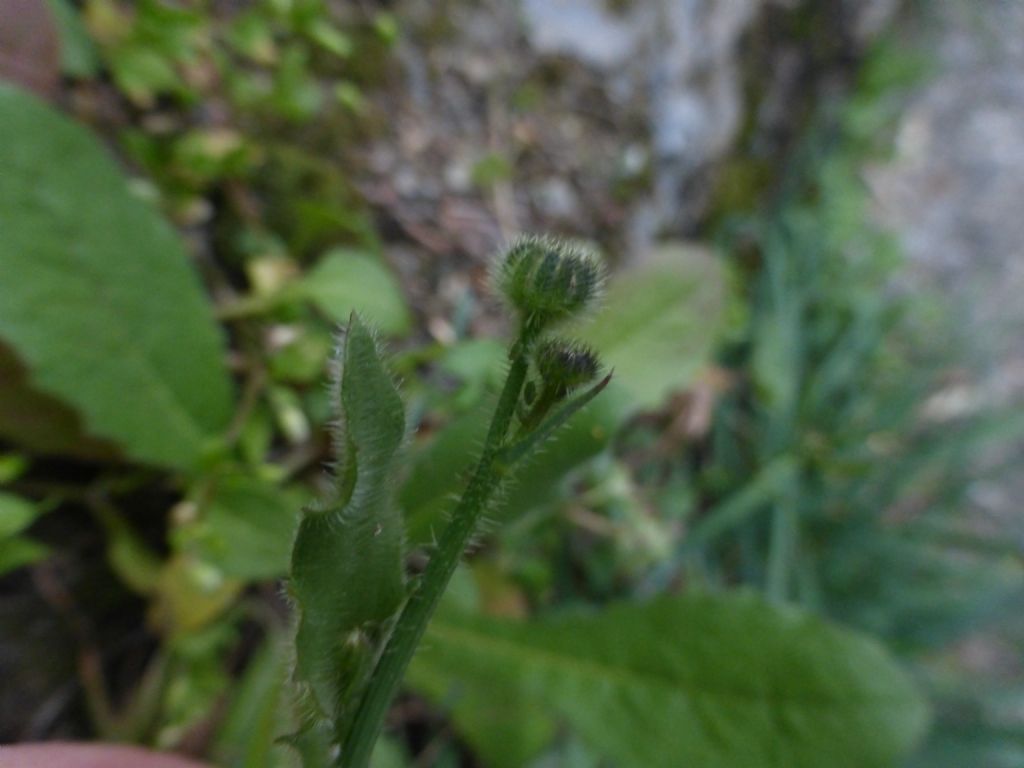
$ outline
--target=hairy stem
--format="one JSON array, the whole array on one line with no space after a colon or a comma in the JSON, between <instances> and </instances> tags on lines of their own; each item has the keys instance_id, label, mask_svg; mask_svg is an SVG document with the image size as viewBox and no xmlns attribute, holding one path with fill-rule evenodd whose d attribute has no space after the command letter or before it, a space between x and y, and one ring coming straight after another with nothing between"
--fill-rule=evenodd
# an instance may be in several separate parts
<instances>
[{"instance_id":1,"label":"hairy stem","mask_svg":"<svg viewBox=\"0 0 1024 768\"><path fill-rule=\"evenodd\" d=\"M368 764L387 710L441 597L490 498L500 482L502 470L497 461L513 418L525 380L528 366L526 353L532 334L524 331L510 353L511 365L486 438L481 457L465 491L456 507L418 586L408 600L382 653L346 738L337 764L342 768L365 768Z\"/></svg>"}]
</instances>

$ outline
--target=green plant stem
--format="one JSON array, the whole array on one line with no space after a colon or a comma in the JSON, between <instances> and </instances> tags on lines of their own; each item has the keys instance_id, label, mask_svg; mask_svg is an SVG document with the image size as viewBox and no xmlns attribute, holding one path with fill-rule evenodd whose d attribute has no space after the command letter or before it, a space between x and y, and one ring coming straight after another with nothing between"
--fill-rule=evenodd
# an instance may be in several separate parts
<instances>
[{"instance_id":1,"label":"green plant stem","mask_svg":"<svg viewBox=\"0 0 1024 768\"><path fill-rule=\"evenodd\" d=\"M515 413L528 368L526 352L530 335L524 332L512 349L510 368L487 435L480 460L430 560L418 586L407 602L384 649L346 738L337 764L342 768L365 768L368 764L387 710L441 597L492 494L500 483L502 470L497 460Z\"/></svg>"}]
</instances>

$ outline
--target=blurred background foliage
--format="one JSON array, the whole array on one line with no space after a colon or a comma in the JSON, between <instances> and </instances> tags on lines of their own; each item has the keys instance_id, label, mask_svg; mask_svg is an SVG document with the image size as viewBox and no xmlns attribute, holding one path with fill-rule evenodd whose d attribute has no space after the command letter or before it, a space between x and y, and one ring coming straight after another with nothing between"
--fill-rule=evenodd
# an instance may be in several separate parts
<instances>
[{"instance_id":1,"label":"blurred background foliage","mask_svg":"<svg viewBox=\"0 0 1024 768\"><path fill-rule=\"evenodd\" d=\"M990 386L977 362L983 339L967 334L948 294L910 280L901 238L881 227L867 173L892 155L907 102L941 67L926 48L929 9L914 3L750 2L701 14L682 3L600 4L337 3L320 0L221 2L2 0L0 43L0 315L0 739L98 738L139 742L246 768L294 765L295 756L274 741L288 727L288 608L281 587L299 509L324 491L331 400L323 385L338 323L359 309L386 337L410 412L409 471L394 482L412 545L429 546L476 452L503 365L502 314L486 290L488 258L518 230L570 233L602 248L614 270L604 310L576 330L617 372L612 387L524 469L454 585L375 756L378 766L542 766L671 765L680 712L659 704L657 685L615 699L603 681L573 672L574 658L642 669L645 634L773 631L772 614L737 628L715 611L670 617L659 594L717 595L739 587L879 638L928 694L935 722L907 765L1009 767L1024 764L1024 537L1019 514L987 499L1012 492L1024 427L1018 396ZM832 661L871 677L873 652L853 645ZM740 670L751 645L723 646L707 657L724 670ZM643 38L640 76L614 57ZM888 764L863 744L848 765ZM715 765L781 765L765 753ZM641 38L651 11L670 37ZM570 611L578 624L569 641L555 617ZM814 628L790 652L816 654ZM706 41L671 37L708 23ZM791 765L833 765L806 751Z\"/></svg>"}]
</instances>

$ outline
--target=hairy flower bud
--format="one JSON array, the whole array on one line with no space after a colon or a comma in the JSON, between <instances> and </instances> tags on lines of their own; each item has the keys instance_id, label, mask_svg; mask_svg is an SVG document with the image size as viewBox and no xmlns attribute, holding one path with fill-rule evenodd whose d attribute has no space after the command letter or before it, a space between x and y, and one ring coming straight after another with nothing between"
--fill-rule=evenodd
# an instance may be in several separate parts
<instances>
[{"instance_id":1,"label":"hairy flower bud","mask_svg":"<svg viewBox=\"0 0 1024 768\"><path fill-rule=\"evenodd\" d=\"M537 383L529 382L524 395L523 407L520 411L521 428L528 430L537 426L556 404L564 400L575 390L596 378L602 366L596 353L584 344L561 339L548 339L541 342L533 352L533 363L539 377Z\"/></svg>"},{"instance_id":2,"label":"hairy flower bud","mask_svg":"<svg viewBox=\"0 0 1024 768\"><path fill-rule=\"evenodd\" d=\"M600 294L603 282L603 270L599 261L593 254L578 246L547 237L528 236L519 239L513 243L498 266L496 281L498 289L524 319L529 318L542 327L582 312L593 304Z\"/></svg>"},{"instance_id":3,"label":"hairy flower bud","mask_svg":"<svg viewBox=\"0 0 1024 768\"><path fill-rule=\"evenodd\" d=\"M560 398L596 378L602 366L595 351L584 344L558 339L544 341L538 348L535 357L535 363L544 387Z\"/></svg>"}]
</instances>

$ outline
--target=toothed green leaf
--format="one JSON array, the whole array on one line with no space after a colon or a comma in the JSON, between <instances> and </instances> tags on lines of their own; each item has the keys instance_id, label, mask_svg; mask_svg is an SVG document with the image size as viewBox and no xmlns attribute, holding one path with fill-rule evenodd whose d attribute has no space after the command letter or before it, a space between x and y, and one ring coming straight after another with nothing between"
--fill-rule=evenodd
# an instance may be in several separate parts
<instances>
[{"instance_id":1,"label":"toothed green leaf","mask_svg":"<svg viewBox=\"0 0 1024 768\"><path fill-rule=\"evenodd\" d=\"M317 717L331 720L339 737L344 733L353 703L363 686L389 630L390 620L404 600L402 520L392 499L397 457L404 435L404 414L402 402L369 329L353 314L342 347L340 385L339 469L335 498L318 509L308 510L299 527L292 555L291 589L300 617L296 640L296 680L307 689Z\"/></svg>"},{"instance_id":2,"label":"toothed green leaf","mask_svg":"<svg viewBox=\"0 0 1024 768\"><path fill-rule=\"evenodd\" d=\"M595 614L578 614L522 622L445 610L434 618L412 668L411 682L451 707L457 725L475 724L480 712L465 712L465 705L482 696L520 704L522 717L533 718L539 710L568 723L596 751L616 765L674 768L681 765L708 768L890 768L916 745L928 724L928 707L907 676L877 641L839 628L796 609L773 607L751 594L663 596L644 604L617 604ZM515 734L523 724L510 721L517 713L506 710L506 733Z\"/></svg>"}]
</instances>

